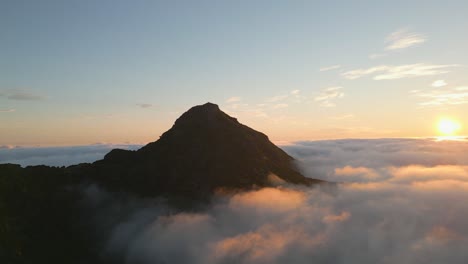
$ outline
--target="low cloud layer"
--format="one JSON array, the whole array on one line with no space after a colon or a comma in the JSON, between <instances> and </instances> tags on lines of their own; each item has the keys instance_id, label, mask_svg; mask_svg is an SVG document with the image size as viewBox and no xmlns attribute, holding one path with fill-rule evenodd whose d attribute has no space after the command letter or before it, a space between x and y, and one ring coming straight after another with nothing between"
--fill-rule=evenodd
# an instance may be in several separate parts
<instances>
[{"instance_id":1,"label":"low cloud layer","mask_svg":"<svg viewBox=\"0 0 468 264\"><path fill-rule=\"evenodd\" d=\"M176 210L158 199L144 199L112 194L93 185L85 188L83 202L88 208L87 219L92 220L95 234L99 239L99 250L104 258L129 263L153 264L160 263L345 263L467 263L468 225L465 218L468 213L468 141L438 141L431 139L377 139L373 140L339 140L300 142L282 148L297 159L297 164L307 176L341 183L335 188L325 187L310 188L285 184L278 176L270 175L276 186L230 194L219 193L209 207L202 210ZM65 161L92 161L103 157L111 148L124 146L97 145L84 147L25 149L6 147L0 150L0 162L45 163L56 165ZM131 150L140 146L125 146Z\"/></svg>"},{"instance_id":2,"label":"low cloud layer","mask_svg":"<svg viewBox=\"0 0 468 264\"><path fill-rule=\"evenodd\" d=\"M66 166L88 162L93 162L102 158L111 150L115 148L134 150L140 148L142 145L123 145L95 144L97 145L62 147L18 147L6 145L4 146L0 146L0 164L7 163L19 164L23 166L35 165Z\"/></svg>"},{"instance_id":3,"label":"low cloud layer","mask_svg":"<svg viewBox=\"0 0 468 264\"><path fill-rule=\"evenodd\" d=\"M279 186L248 191L235 194L217 196L210 207L200 211L177 211L156 200L120 199L110 199L111 195L92 186L87 189L87 199L97 207L101 215L97 223L106 230L104 239L103 254L112 258L122 259L127 263L293 263L467 263L468 225L466 221L468 192L468 141L435 141L431 139L380 139L376 140L345 140L301 142L283 148L298 159L298 164L307 176L342 182L337 188L318 187L314 188L286 185L278 181Z\"/></svg>"}]
</instances>

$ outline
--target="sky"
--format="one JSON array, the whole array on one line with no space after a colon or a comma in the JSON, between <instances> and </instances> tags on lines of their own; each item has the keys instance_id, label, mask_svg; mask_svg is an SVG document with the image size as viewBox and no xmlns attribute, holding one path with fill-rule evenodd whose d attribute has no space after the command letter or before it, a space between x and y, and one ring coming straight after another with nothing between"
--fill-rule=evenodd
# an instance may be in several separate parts
<instances>
[{"instance_id":1,"label":"sky","mask_svg":"<svg viewBox=\"0 0 468 264\"><path fill-rule=\"evenodd\" d=\"M460 126L457 135L468 134L468 75L468 35L466 31L468 23L468 1L297 1L126 1L114 0L52 1L1 0L0 9L0 146L53 146L103 144L143 144L154 140L171 127L176 118L192 106L212 102L241 122L265 133L275 142L346 138L430 137L439 135L436 124L443 118L456 121Z\"/></svg>"}]
</instances>

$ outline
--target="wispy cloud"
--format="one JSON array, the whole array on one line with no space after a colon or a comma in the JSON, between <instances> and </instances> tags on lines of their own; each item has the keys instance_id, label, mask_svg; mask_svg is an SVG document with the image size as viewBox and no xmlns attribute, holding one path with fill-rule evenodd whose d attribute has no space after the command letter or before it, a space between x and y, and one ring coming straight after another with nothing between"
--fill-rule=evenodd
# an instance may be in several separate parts
<instances>
[{"instance_id":1,"label":"wispy cloud","mask_svg":"<svg viewBox=\"0 0 468 264\"><path fill-rule=\"evenodd\" d=\"M9 113L17 111L14 109L0 109L0 113Z\"/></svg>"},{"instance_id":2,"label":"wispy cloud","mask_svg":"<svg viewBox=\"0 0 468 264\"><path fill-rule=\"evenodd\" d=\"M443 80L438 80L434 81L431 85L431 86L436 87L442 87L447 85L447 83Z\"/></svg>"},{"instance_id":3,"label":"wispy cloud","mask_svg":"<svg viewBox=\"0 0 468 264\"><path fill-rule=\"evenodd\" d=\"M375 53L368 55L369 59L373 60L388 56L390 54L387 52L392 52L408 48L419 45L427 41L427 37L422 34L418 33L414 33L407 29L401 29L388 35L385 40L385 53Z\"/></svg>"},{"instance_id":4,"label":"wispy cloud","mask_svg":"<svg viewBox=\"0 0 468 264\"><path fill-rule=\"evenodd\" d=\"M269 122L278 123L285 119L286 115L281 113L290 106L299 104L305 101L307 97L303 95L299 89L292 90L286 91L278 95L267 97L260 101L247 103L248 100L237 96L229 98L225 101L225 108L227 109L227 113L239 117L260 118Z\"/></svg>"},{"instance_id":5,"label":"wispy cloud","mask_svg":"<svg viewBox=\"0 0 468 264\"><path fill-rule=\"evenodd\" d=\"M141 108L150 108L154 106L151 104L145 103L141 103L139 104L135 104Z\"/></svg>"},{"instance_id":6,"label":"wispy cloud","mask_svg":"<svg viewBox=\"0 0 468 264\"><path fill-rule=\"evenodd\" d=\"M290 92L292 95L298 95L300 92L300 90L294 90Z\"/></svg>"},{"instance_id":7,"label":"wispy cloud","mask_svg":"<svg viewBox=\"0 0 468 264\"><path fill-rule=\"evenodd\" d=\"M374 67L365 69L358 69L345 72L341 74L344 78L352 80L360 78L368 75L373 74L378 72L387 71L389 67L387 66L378 66Z\"/></svg>"},{"instance_id":8,"label":"wispy cloud","mask_svg":"<svg viewBox=\"0 0 468 264\"><path fill-rule=\"evenodd\" d=\"M232 109L233 110L244 109L248 107L249 107L249 105L244 103L236 102L232 103L230 103L227 107Z\"/></svg>"},{"instance_id":9,"label":"wispy cloud","mask_svg":"<svg viewBox=\"0 0 468 264\"><path fill-rule=\"evenodd\" d=\"M10 100L30 101L34 101L46 99L46 97L42 95L37 94L30 91L15 89L10 89L0 93L0 96L4 97Z\"/></svg>"},{"instance_id":10,"label":"wispy cloud","mask_svg":"<svg viewBox=\"0 0 468 264\"><path fill-rule=\"evenodd\" d=\"M388 54L382 53L372 53L374 54L370 54L369 57L369 58L373 60L376 59L382 58L388 56Z\"/></svg>"},{"instance_id":11,"label":"wispy cloud","mask_svg":"<svg viewBox=\"0 0 468 264\"><path fill-rule=\"evenodd\" d=\"M290 96L285 94L286 95L279 95L267 98L265 101L269 103L279 102L284 100L288 98Z\"/></svg>"},{"instance_id":12,"label":"wispy cloud","mask_svg":"<svg viewBox=\"0 0 468 264\"><path fill-rule=\"evenodd\" d=\"M404 49L415 46L420 45L428 40L427 39L423 34L412 32L407 29L402 29L392 33L386 38L386 42L387 46L386 46L385 50L397 50Z\"/></svg>"},{"instance_id":13,"label":"wispy cloud","mask_svg":"<svg viewBox=\"0 0 468 264\"><path fill-rule=\"evenodd\" d=\"M26 100L26 101L30 100L34 101L35 100L41 100L45 98L43 96L31 93L25 92L17 92L7 95L7 98L13 100Z\"/></svg>"},{"instance_id":14,"label":"wispy cloud","mask_svg":"<svg viewBox=\"0 0 468 264\"><path fill-rule=\"evenodd\" d=\"M281 104L277 104L272 107L273 109L277 109L286 108L288 107L288 104L282 103Z\"/></svg>"},{"instance_id":15,"label":"wispy cloud","mask_svg":"<svg viewBox=\"0 0 468 264\"><path fill-rule=\"evenodd\" d=\"M334 70L341 68L341 65L331 65L333 66L328 66L320 68L319 71L320 72L322 72Z\"/></svg>"},{"instance_id":16,"label":"wispy cloud","mask_svg":"<svg viewBox=\"0 0 468 264\"><path fill-rule=\"evenodd\" d=\"M231 97L226 100L226 103L233 103L238 102L242 100L242 98L237 96L233 96L235 97Z\"/></svg>"},{"instance_id":17,"label":"wispy cloud","mask_svg":"<svg viewBox=\"0 0 468 264\"><path fill-rule=\"evenodd\" d=\"M406 65L392 66L382 65L365 69L358 69L349 71L342 73L342 77L351 80L357 79L361 78L365 76L372 75L374 80L386 80L399 79L411 77L426 76L430 76L442 74L449 73L451 68L459 66L455 64L447 65L428 64L422 63L416 64L410 64Z\"/></svg>"},{"instance_id":18,"label":"wispy cloud","mask_svg":"<svg viewBox=\"0 0 468 264\"><path fill-rule=\"evenodd\" d=\"M445 89L438 89L430 91L416 91L412 93L424 100L418 104L423 107L432 106L440 106L453 105L468 104L468 86L463 86L461 87L457 87L449 89L443 88Z\"/></svg>"},{"instance_id":19,"label":"wispy cloud","mask_svg":"<svg viewBox=\"0 0 468 264\"><path fill-rule=\"evenodd\" d=\"M341 91L342 87L330 87L322 90L319 94L319 95L314 98L315 101L320 103L320 106L325 107L333 107L337 105L334 102L336 99L344 97L344 93Z\"/></svg>"},{"instance_id":20,"label":"wispy cloud","mask_svg":"<svg viewBox=\"0 0 468 264\"><path fill-rule=\"evenodd\" d=\"M356 117L352 114L345 114L343 115L335 116L331 117L331 119L336 120L346 120L353 119Z\"/></svg>"}]
</instances>

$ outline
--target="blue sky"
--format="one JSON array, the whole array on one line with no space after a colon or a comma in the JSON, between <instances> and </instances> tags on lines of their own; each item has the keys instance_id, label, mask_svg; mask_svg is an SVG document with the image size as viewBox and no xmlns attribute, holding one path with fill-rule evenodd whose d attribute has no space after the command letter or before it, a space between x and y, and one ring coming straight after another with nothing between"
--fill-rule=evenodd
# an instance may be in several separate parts
<instances>
[{"instance_id":1,"label":"blue sky","mask_svg":"<svg viewBox=\"0 0 468 264\"><path fill-rule=\"evenodd\" d=\"M191 106L211 101L244 123L264 132L277 141L329 138L360 137L421 137L434 135L436 121L445 116L462 124L466 122L468 77L466 73L468 37L466 33L468 2L464 1L323 1L45 1L2 1L0 11L0 145L66 145L99 143L144 143L157 139L160 134L169 128L177 117Z\"/></svg>"}]
</instances>

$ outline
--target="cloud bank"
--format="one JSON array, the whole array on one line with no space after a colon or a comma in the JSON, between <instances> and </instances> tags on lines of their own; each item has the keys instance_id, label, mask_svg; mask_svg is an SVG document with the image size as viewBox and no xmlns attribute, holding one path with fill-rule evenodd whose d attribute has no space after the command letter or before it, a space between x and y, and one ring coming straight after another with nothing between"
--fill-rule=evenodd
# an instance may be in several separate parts
<instances>
[{"instance_id":1,"label":"cloud bank","mask_svg":"<svg viewBox=\"0 0 468 264\"><path fill-rule=\"evenodd\" d=\"M202 210L181 211L173 209L157 200L121 199L111 199L112 195L92 186L87 189L87 196L101 214L98 226L105 227L103 255L121 260L125 263L255 263L442 263L467 263L468 225L466 221L468 192L468 141L435 141L431 139L381 139L376 140L345 140L301 142L283 148L297 159L299 165L307 176L342 182L337 188L318 187L314 188L286 185L277 180L279 186L217 196L209 207Z\"/></svg>"},{"instance_id":2,"label":"cloud bank","mask_svg":"<svg viewBox=\"0 0 468 264\"><path fill-rule=\"evenodd\" d=\"M123 145L101 144L94 144L96 145L82 146L60 147L24 147L4 146L0 146L0 164L7 163L19 164L23 166L36 165L61 166L67 166L81 163L92 162L103 158L111 149L118 148L131 150L135 150L141 147L141 145Z\"/></svg>"}]
</instances>

